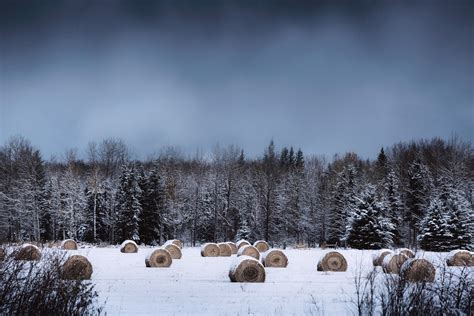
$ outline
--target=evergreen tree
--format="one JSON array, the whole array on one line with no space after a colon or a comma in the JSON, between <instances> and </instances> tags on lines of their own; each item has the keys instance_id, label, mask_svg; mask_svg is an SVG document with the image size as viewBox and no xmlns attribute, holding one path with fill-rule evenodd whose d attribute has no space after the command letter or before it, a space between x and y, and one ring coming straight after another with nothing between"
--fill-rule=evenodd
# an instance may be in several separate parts
<instances>
[{"instance_id":1,"label":"evergreen tree","mask_svg":"<svg viewBox=\"0 0 474 316\"><path fill-rule=\"evenodd\" d=\"M425 210L429 203L432 186L432 182L430 173L427 167L422 163L421 159L418 158L410 165L408 174L409 176L409 180L407 190L407 209L406 220L410 229L410 236L411 234L410 242L412 246L416 246L417 237L420 225L420 222L423 218L425 214Z\"/></svg>"},{"instance_id":2,"label":"evergreen tree","mask_svg":"<svg viewBox=\"0 0 474 316\"><path fill-rule=\"evenodd\" d=\"M356 172L353 164L343 168L343 170L337 174L337 178L333 195L332 207L330 217L330 223L328 231L329 239L329 243L335 243L342 244L346 233L349 215L349 210L353 208L356 202L355 198L356 196Z\"/></svg>"},{"instance_id":3,"label":"evergreen tree","mask_svg":"<svg viewBox=\"0 0 474 316\"><path fill-rule=\"evenodd\" d=\"M135 166L131 165L123 165L121 169L121 174L119 180L119 186L117 194L117 206L118 220L117 226L119 242L130 238L136 242L140 241L139 227L142 208L140 201L142 191L139 186L139 176Z\"/></svg>"},{"instance_id":4,"label":"evergreen tree","mask_svg":"<svg viewBox=\"0 0 474 316\"><path fill-rule=\"evenodd\" d=\"M347 229L347 236L346 238L348 246L358 249L380 249L392 245L392 225L389 220L383 218L384 209L384 205L376 200L375 187L369 185L362 193L355 206L351 211L350 220Z\"/></svg>"},{"instance_id":5,"label":"evergreen tree","mask_svg":"<svg viewBox=\"0 0 474 316\"><path fill-rule=\"evenodd\" d=\"M434 198L431 202L425 217L421 223L421 229L418 238L421 248L428 251L446 251L450 249L449 244L450 234L448 226L446 214L444 212L443 202L438 198Z\"/></svg>"},{"instance_id":6,"label":"evergreen tree","mask_svg":"<svg viewBox=\"0 0 474 316\"><path fill-rule=\"evenodd\" d=\"M384 193L383 198L386 205L386 214L384 214L391 222L393 226L393 230L391 232L393 235L393 241L394 245L398 247L402 246L403 242L401 230L401 218L403 209L399 191L399 182L398 178L393 170L388 173L385 183L384 188Z\"/></svg>"},{"instance_id":7,"label":"evergreen tree","mask_svg":"<svg viewBox=\"0 0 474 316\"><path fill-rule=\"evenodd\" d=\"M140 221L140 240L145 243L150 244L161 244L164 238L163 233L166 224L165 219L165 194L163 185L158 168L154 166L147 176L142 179L141 189L143 193L141 199L142 211Z\"/></svg>"}]
</instances>

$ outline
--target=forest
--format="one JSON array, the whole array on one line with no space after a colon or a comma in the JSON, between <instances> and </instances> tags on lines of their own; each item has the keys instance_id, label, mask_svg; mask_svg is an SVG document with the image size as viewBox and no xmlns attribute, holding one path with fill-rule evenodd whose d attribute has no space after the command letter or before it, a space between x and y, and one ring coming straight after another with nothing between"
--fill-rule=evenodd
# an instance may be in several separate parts
<instances>
[{"instance_id":1,"label":"forest","mask_svg":"<svg viewBox=\"0 0 474 316\"><path fill-rule=\"evenodd\" d=\"M194 156L186 155L177 147L166 147L149 159L137 160L122 139L110 139L89 143L80 158L76 150L68 150L62 159L44 160L40 151L25 138L15 135L0 148L0 242L32 241L49 242L70 238L96 244L116 244L130 238L141 244L155 245L176 237L193 246L204 242L246 239L253 241L264 238L272 245L282 247L303 245L313 247L324 243L359 249L374 249L403 246L434 251L446 251L460 248L473 250L473 197L474 163L471 144L455 136L447 140L437 138L404 142L381 148L375 160L363 159L353 152L331 157L305 155L302 150L291 147L277 148L272 140L259 157L246 157L244 150L234 145L223 147L216 145L208 155L198 151Z\"/></svg>"}]
</instances>

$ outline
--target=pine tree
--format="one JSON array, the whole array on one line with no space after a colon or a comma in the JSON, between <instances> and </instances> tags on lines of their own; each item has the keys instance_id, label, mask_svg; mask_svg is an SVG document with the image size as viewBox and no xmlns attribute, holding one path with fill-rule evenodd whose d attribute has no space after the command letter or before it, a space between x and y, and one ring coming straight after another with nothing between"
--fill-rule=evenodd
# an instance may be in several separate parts
<instances>
[{"instance_id":1,"label":"pine tree","mask_svg":"<svg viewBox=\"0 0 474 316\"><path fill-rule=\"evenodd\" d=\"M330 223L328 231L329 239L329 243L335 243L342 244L346 233L349 215L349 210L353 208L356 202L355 198L356 196L356 172L354 166L350 165L343 169L340 173L337 174L337 178L333 195L332 207L330 217Z\"/></svg>"},{"instance_id":2,"label":"pine tree","mask_svg":"<svg viewBox=\"0 0 474 316\"><path fill-rule=\"evenodd\" d=\"M369 185L362 193L355 206L351 211L349 223L347 229L347 234L346 238L348 246L358 249L380 249L388 246L392 244L392 226L389 220L383 218L383 204L377 201L376 198L375 187Z\"/></svg>"},{"instance_id":3,"label":"pine tree","mask_svg":"<svg viewBox=\"0 0 474 316\"><path fill-rule=\"evenodd\" d=\"M386 206L386 216L391 222L393 226L393 230L391 231L393 235L393 241L394 245L400 247L403 243L401 228L401 218L403 209L400 195L399 190L399 182L398 178L392 169L388 174L386 180L384 184L384 191L383 198L385 202Z\"/></svg>"},{"instance_id":4,"label":"pine tree","mask_svg":"<svg viewBox=\"0 0 474 316\"><path fill-rule=\"evenodd\" d=\"M449 240L451 239L446 216L444 213L444 209L443 202L438 198L434 198L431 202L425 217L421 223L420 235L418 237L421 248L428 251L445 251L449 250Z\"/></svg>"},{"instance_id":5,"label":"pine tree","mask_svg":"<svg viewBox=\"0 0 474 316\"><path fill-rule=\"evenodd\" d=\"M411 241L410 241L412 246L416 246L417 237L421 221L425 214L425 210L429 203L432 186L432 182L430 173L427 167L422 163L421 159L418 158L410 165L408 175L409 173L409 181L407 191L407 209L406 220L410 228Z\"/></svg>"},{"instance_id":6,"label":"pine tree","mask_svg":"<svg viewBox=\"0 0 474 316\"><path fill-rule=\"evenodd\" d=\"M167 224L165 221L165 194L163 184L157 166L154 166L145 178L143 178L141 183L142 194L141 199L142 211L140 219L140 240L147 244L161 244L164 238L163 233Z\"/></svg>"},{"instance_id":7,"label":"pine tree","mask_svg":"<svg viewBox=\"0 0 474 316\"><path fill-rule=\"evenodd\" d=\"M117 226L119 241L130 239L136 242L140 242L139 226L142 209L140 202L142 191L139 186L139 177L136 166L130 165L123 165L121 169L121 173L119 181L119 186L117 194L117 205L118 221Z\"/></svg>"}]
</instances>

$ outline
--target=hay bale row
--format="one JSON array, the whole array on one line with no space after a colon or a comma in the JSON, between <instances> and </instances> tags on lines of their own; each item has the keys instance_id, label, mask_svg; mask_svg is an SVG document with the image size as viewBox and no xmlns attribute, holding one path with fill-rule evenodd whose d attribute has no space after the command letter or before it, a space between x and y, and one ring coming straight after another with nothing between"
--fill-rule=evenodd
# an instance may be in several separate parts
<instances>
[{"instance_id":1,"label":"hay bale row","mask_svg":"<svg viewBox=\"0 0 474 316\"><path fill-rule=\"evenodd\" d=\"M432 263L425 259L416 259L410 258L405 261L400 270L400 275L406 280L412 282L433 282L435 279L436 271Z\"/></svg>"},{"instance_id":2,"label":"hay bale row","mask_svg":"<svg viewBox=\"0 0 474 316\"><path fill-rule=\"evenodd\" d=\"M347 262L343 255L338 252L334 251L330 251L332 252L329 252L318 262L317 267L317 271L324 271L343 272L347 270Z\"/></svg>"},{"instance_id":3,"label":"hay bale row","mask_svg":"<svg viewBox=\"0 0 474 316\"><path fill-rule=\"evenodd\" d=\"M227 242L228 246L229 245L231 249L231 254L234 255L232 254L237 254L238 250L238 249L235 243L233 242Z\"/></svg>"},{"instance_id":4,"label":"hay bale row","mask_svg":"<svg viewBox=\"0 0 474 316\"><path fill-rule=\"evenodd\" d=\"M169 267L172 263L172 258L170 253L167 249L163 248L158 248L153 250L147 255L145 259L145 263L146 267L153 267L160 268Z\"/></svg>"},{"instance_id":5,"label":"hay bale row","mask_svg":"<svg viewBox=\"0 0 474 316\"><path fill-rule=\"evenodd\" d=\"M448 255L446 259L446 262L448 266L474 266L474 257L473 253L466 250L452 250Z\"/></svg>"},{"instance_id":6,"label":"hay bale row","mask_svg":"<svg viewBox=\"0 0 474 316\"><path fill-rule=\"evenodd\" d=\"M409 258L405 254L399 253L397 254L389 254L385 256L382 265L383 272L386 273L398 274L399 273L402 266Z\"/></svg>"},{"instance_id":7,"label":"hay bale row","mask_svg":"<svg viewBox=\"0 0 474 316\"><path fill-rule=\"evenodd\" d=\"M261 283L265 281L265 270L262 264L256 259L248 256L242 255L243 256L236 257L230 267L229 273L229 277L232 282L242 282Z\"/></svg>"},{"instance_id":8,"label":"hay bale row","mask_svg":"<svg viewBox=\"0 0 474 316\"><path fill-rule=\"evenodd\" d=\"M265 252L270 249L270 248L267 242L263 240L259 240L255 242L253 246L258 249L259 252L261 253Z\"/></svg>"},{"instance_id":9,"label":"hay bale row","mask_svg":"<svg viewBox=\"0 0 474 316\"><path fill-rule=\"evenodd\" d=\"M373 266L381 266L383 261L386 255L393 254L393 251L388 249L380 249L378 253L373 256L373 262L372 260Z\"/></svg>"},{"instance_id":10,"label":"hay bale row","mask_svg":"<svg viewBox=\"0 0 474 316\"><path fill-rule=\"evenodd\" d=\"M262 255L261 259L264 266L265 267L272 267L283 268L287 267L288 263L288 259L286 255L285 255L283 251L276 249L270 249L265 252Z\"/></svg>"},{"instance_id":11,"label":"hay bale row","mask_svg":"<svg viewBox=\"0 0 474 316\"><path fill-rule=\"evenodd\" d=\"M30 244L23 244L20 248L16 250L14 255L14 259L17 260L35 261L40 260L41 256L41 252L39 248L37 246Z\"/></svg>"},{"instance_id":12,"label":"hay bale row","mask_svg":"<svg viewBox=\"0 0 474 316\"><path fill-rule=\"evenodd\" d=\"M89 280L93 272L93 269L91 264L87 258L81 255L74 255L69 257L62 266L60 271L60 275L62 279L69 280Z\"/></svg>"},{"instance_id":13,"label":"hay bale row","mask_svg":"<svg viewBox=\"0 0 474 316\"><path fill-rule=\"evenodd\" d=\"M219 246L215 243L206 243L201 246L201 256L204 257L218 257L220 254Z\"/></svg>"},{"instance_id":14,"label":"hay bale row","mask_svg":"<svg viewBox=\"0 0 474 316\"><path fill-rule=\"evenodd\" d=\"M242 247L246 246L251 245L247 240L242 239L240 240L236 243L236 246L239 250Z\"/></svg>"},{"instance_id":15,"label":"hay bale row","mask_svg":"<svg viewBox=\"0 0 474 316\"><path fill-rule=\"evenodd\" d=\"M229 257L232 255L232 251L231 247L228 243L224 242L223 243L219 243L217 244L219 248L219 256L224 257Z\"/></svg>"},{"instance_id":16,"label":"hay bale row","mask_svg":"<svg viewBox=\"0 0 474 316\"><path fill-rule=\"evenodd\" d=\"M181 249L174 243L168 243L170 244L165 244L162 248L166 249L170 254L172 259L181 259L182 255Z\"/></svg>"},{"instance_id":17,"label":"hay bale row","mask_svg":"<svg viewBox=\"0 0 474 316\"><path fill-rule=\"evenodd\" d=\"M258 260L260 257L260 253L256 247L249 245L248 245L241 247L238 251L237 256L249 256L254 258Z\"/></svg>"},{"instance_id":18,"label":"hay bale row","mask_svg":"<svg viewBox=\"0 0 474 316\"><path fill-rule=\"evenodd\" d=\"M181 241L177 239L173 239L171 240L167 240L164 245L165 246L169 244L173 244L180 248L181 250L183 247L183 245Z\"/></svg>"},{"instance_id":19,"label":"hay bale row","mask_svg":"<svg viewBox=\"0 0 474 316\"><path fill-rule=\"evenodd\" d=\"M72 239L65 239L67 240L63 240L61 244L61 248L65 250L77 250L78 248L77 242Z\"/></svg>"},{"instance_id":20,"label":"hay bale row","mask_svg":"<svg viewBox=\"0 0 474 316\"><path fill-rule=\"evenodd\" d=\"M121 244L120 251L123 253L137 253L138 251L138 246L134 241L130 240L126 240Z\"/></svg>"}]
</instances>

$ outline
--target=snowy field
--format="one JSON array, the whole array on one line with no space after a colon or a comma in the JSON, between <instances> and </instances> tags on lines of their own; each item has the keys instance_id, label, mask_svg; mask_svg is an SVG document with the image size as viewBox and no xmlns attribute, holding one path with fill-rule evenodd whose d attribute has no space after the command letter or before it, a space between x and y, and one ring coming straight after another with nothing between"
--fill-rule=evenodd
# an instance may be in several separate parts
<instances>
[{"instance_id":1,"label":"snowy field","mask_svg":"<svg viewBox=\"0 0 474 316\"><path fill-rule=\"evenodd\" d=\"M110 315L291 315L348 315L354 310L354 278L357 268L362 266L365 271L372 269L371 257L377 251L339 250L345 257L348 263L348 272L316 272L317 261L329 250L313 249L290 249L285 251L289 260L288 268L266 268L266 283L231 283L228 277L229 266L236 255L229 257L200 257L200 248L192 248L184 247L182 260L174 260L170 268L145 268L144 258L151 249L141 248L137 254L122 254L118 248L83 248L69 253L77 253L87 256L93 265L94 271L92 278L99 293L101 303L106 300L105 312ZM416 256L426 256L435 261L443 260L446 254L425 254L421 253Z\"/></svg>"}]
</instances>

